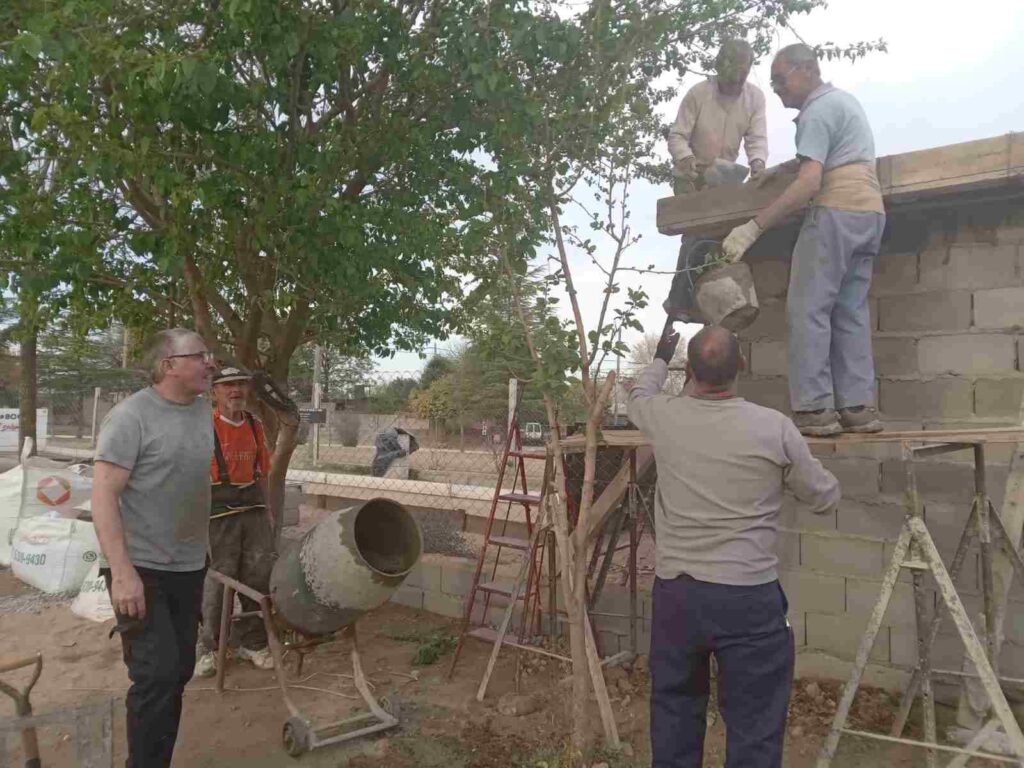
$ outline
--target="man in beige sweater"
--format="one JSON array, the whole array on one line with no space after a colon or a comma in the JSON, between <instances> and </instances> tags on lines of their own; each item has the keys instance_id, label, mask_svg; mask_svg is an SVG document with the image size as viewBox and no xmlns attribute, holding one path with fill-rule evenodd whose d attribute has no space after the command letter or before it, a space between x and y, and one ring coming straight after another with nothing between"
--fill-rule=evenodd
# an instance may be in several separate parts
<instances>
[{"instance_id":1,"label":"man in beige sweater","mask_svg":"<svg viewBox=\"0 0 1024 768\"><path fill-rule=\"evenodd\" d=\"M810 453L806 443L787 416L736 397L736 378L743 363L737 338L722 327L708 326L696 334L688 345L687 373L692 385L687 396L660 394L678 338L668 326L651 365L644 370L629 394L629 417L651 441L658 469L655 509L656 564L651 635L651 735L653 768L699 768L702 764L711 653L717 660L719 705L727 728L727 768L777 768L782 765L782 746L794 664L793 635L786 616L787 602L777 578L776 538L784 486L817 513L832 511L841 497L838 482Z\"/></svg>"},{"instance_id":2,"label":"man in beige sweater","mask_svg":"<svg viewBox=\"0 0 1024 768\"><path fill-rule=\"evenodd\" d=\"M676 180L676 195L703 187L703 174L717 158L735 163L742 140L754 178L764 170L768 154L765 96L761 90L747 80L754 58L752 47L742 39L729 39L723 44L716 59L716 74L691 88L681 101L676 118L667 135L668 148L673 162L673 174Z\"/></svg>"}]
</instances>

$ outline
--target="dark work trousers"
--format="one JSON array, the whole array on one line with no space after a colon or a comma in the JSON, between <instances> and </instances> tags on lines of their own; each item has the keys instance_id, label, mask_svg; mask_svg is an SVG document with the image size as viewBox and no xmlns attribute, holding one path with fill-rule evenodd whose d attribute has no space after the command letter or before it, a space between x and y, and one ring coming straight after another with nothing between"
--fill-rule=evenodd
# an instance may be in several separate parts
<instances>
[{"instance_id":1,"label":"dark work trousers","mask_svg":"<svg viewBox=\"0 0 1024 768\"><path fill-rule=\"evenodd\" d=\"M772 768L782 766L783 740L794 667L794 639L786 617L787 601L778 581L756 586L736 586L702 582L683 574L672 580L656 579L653 590L653 611L650 665L652 679L651 712L652 768L700 768L702 761L710 683L710 656L714 653L717 663L718 704L725 723L727 739L726 768Z\"/></svg>"},{"instance_id":2,"label":"dark work trousers","mask_svg":"<svg viewBox=\"0 0 1024 768\"><path fill-rule=\"evenodd\" d=\"M265 509L253 509L212 519L210 523L210 567L264 594L269 593L269 579L275 560L273 531ZM203 598L203 625L199 644L200 652L213 652L218 646L221 613L223 602L223 584L207 577ZM231 645L240 645L252 651L267 647L266 629L261 616L255 615L235 622L229 640ZM249 598L238 594L244 611L259 611L260 605Z\"/></svg>"},{"instance_id":3,"label":"dark work trousers","mask_svg":"<svg viewBox=\"0 0 1024 768\"><path fill-rule=\"evenodd\" d=\"M183 690L193 674L205 571L175 572L136 568L144 584L146 615L141 624L118 614L124 661L132 683L126 697L128 757L125 768L165 768L170 765L180 723ZM103 570L103 576L110 591L111 577L109 570Z\"/></svg>"}]
</instances>

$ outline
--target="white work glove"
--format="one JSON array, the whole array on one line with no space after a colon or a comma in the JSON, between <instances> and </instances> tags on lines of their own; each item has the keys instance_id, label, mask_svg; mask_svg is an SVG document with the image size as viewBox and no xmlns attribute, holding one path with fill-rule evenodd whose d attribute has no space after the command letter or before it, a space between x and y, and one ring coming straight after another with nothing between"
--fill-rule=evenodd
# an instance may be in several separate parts
<instances>
[{"instance_id":1,"label":"white work glove","mask_svg":"<svg viewBox=\"0 0 1024 768\"><path fill-rule=\"evenodd\" d=\"M762 230L755 220L751 219L750 221L733 229L723 242L722 247L723 254L730 263L734 263L740 260L761 234Z\"/></svg>"}]
</instances>

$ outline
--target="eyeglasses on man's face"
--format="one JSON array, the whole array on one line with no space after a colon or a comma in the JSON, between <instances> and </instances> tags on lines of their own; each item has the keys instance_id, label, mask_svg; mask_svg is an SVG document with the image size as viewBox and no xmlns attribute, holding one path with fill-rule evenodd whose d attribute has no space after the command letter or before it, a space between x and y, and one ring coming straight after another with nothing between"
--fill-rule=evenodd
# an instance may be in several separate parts
<instances>
[{"instance_id":1,"label":"eyeglasses on man's face","mask_svg":"<svg viewBox=\"0 0 1024 768\"><path fill-rule=\"evenodd\" d=\"M201 352L171 355L165 359L186 358L191 358L206 364L211 364L215 362L215 356L214 352L205 351Z\"/></svg>"}]
</instances>

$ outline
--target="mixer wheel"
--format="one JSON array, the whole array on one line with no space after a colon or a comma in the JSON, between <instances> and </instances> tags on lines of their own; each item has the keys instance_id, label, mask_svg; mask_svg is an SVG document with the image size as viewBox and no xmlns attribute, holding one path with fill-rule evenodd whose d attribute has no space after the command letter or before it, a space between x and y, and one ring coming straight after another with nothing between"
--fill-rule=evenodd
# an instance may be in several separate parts
<instances>
[{"instance_id":1,"label":"mixer wheel","mask_svg":"<svg viewBox=\"0 0 1024 768\"><path fill-rule=\"evenodd\" d=\"M311 741L310 724L302 718L293 716L288 719L283 727L282 740L285 751L292 757L298 757L310 749Z\"/></svg>"}]
</instances>

